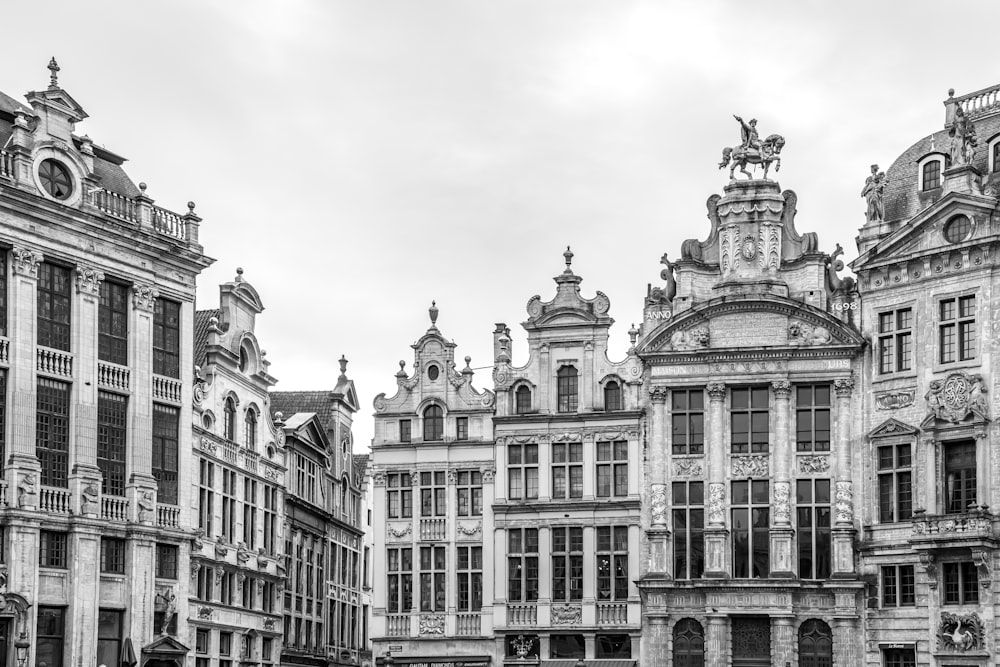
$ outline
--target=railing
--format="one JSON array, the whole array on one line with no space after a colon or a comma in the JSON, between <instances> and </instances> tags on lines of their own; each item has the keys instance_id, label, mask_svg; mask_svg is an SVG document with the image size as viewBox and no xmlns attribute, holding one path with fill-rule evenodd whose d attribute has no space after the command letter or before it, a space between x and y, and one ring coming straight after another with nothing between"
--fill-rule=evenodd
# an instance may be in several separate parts
<instances>
[{"instance_id":1,"label":"railing","mask_svg":"<svg viewBox=\"0 0 1000 667\"><path fill-rule=\"evenodd\" d=\"M114 217L131 222L138 222L139 218L138 213L137 206L134 200L105 189L94 190L92 199L95 206L103 212Z\"/></svg>"},{"instance_id":2,"label":"railing","mask_svg":"<svg viewBox=\"0 0 1000 667\"><path fill-rule=\"evenodd\" d=\"M106 496L101 496L101 519L114 522L127 522L129 503L125 498Z\"/></svg>"},{"instance_id":3,"label":"railing","mask_svg":"<svg viewBox=\"0 0 1000 667\"><path fill-rule=\"evenodd\" d=\"M537 623L537 608L533 605L507 605L507 626L535 626Z\"/></svg>"},{"instance_id":4,"label":"railing","mask_svg":"<svg viewBox=\"0 0 1000 667\"><path fill-rule=\"evenodd\" d=\"M419 535L421 540L432 541L440 541L446 539L446 519L441 518L420 519L419 530Z\"/></svg>"},{"instance_id":5,"label":"railing","mask_svg":"<svg viewBox=\"0 0 1000 667\"><path fill-rule=\"evenodd\" d=\"M250 450L244 450L244 464L246 469L250 472L257 473L258 469L258 464L260 456L258 453Z\"/></svg>"},{"instance_id":6,"label":"railing","mask_svg":"<svg viewBox=\"0 0 1000 667\"><path fill-rule=\"evenodd\" d=\"M47 487L43 486L39 492L39 510L43 512L59 514L70 514L72 509L71 504L71 494L68 489Z\"/></svg>"},{"instance_id":7,"label":"railing","mask_svg":"<svg viewBox=\"0 0 1000 667\"><path fill-rule=\"evenodd\" d=\"M946 538L987 537L994 537L993 518L991 514L977 510L964 514L929 515L925 514L913 516L913 539L932 539L936 537Z\"/></svg>"},{"instance_id":8,"label":"railing","mask_svg":"<svg viewBox=\"0 0 1000 667\"><path fill-rule=\"evenodd\" d=\"M394 637L408 637L410 634L410 615L406 614L400 615L391 615L387 616L387 636Z\"/></svg>"},{"instance_id":9,"label":"railing","mask_svg":"<svg viewBox=\"0 0 1000 667\"><path fill-rule=\"evenodd\" d=\"M232 463L236 463L239 449L237 445L229 441L224 441L221 446L224 459Z\"/></svg>"},{"instance_id":10,"label":"railing","mask_svg":"<svg viewBox=\"0 0 1000 667\"><path fill-rule=\"evenodd\" d=\"M0 480L0 506L6 507L9 506L8 487L8 482Z\"/></svg>"},{"instance_id":11,"label":"railing","mask_svg":"<svg viewBox=\"0 0 1000 667\"><path fill-rule=\"evenodd\" d=\"M627 624L627 604L623 603L597 603L597 623L600 625L622 625Z\"/></svg>"},{"instance_id":12,"label":"railing","mask_svg":"<svg viewBox=\"0 0 1000 667\"><path fill-rule=\"evenodd\" d=\"M69 378L73 376L73 355L69 353L44 347L37 347L36 368L38 372Z\"/></svg>"},{"instance_id":13,"label":"railing","mask_svg":"<svg viewBox=\"0 0 1000 667\"><path fill-rule=\"evenodd\" d=\"M459 636L481 636L481 618L480 614L457 614L456 634Z\"/></svg>"},{"instance_id":14,"label":"railing","mask_svg":"<svg viewBox=\"0 0 1000 667\"><path fill-rule=\"evenodd\" d=\"M977 116L1000 107L1000 85L981 90L956 98L956 102L960 105L965 113L971 117Z\"/></svg>"},{"instance_id":15,"label":"railing","mask_svg":"<svg viewBox=\"0 0 1000 667\"><path fill-rule=\"evenodd\" d=\"M9 338L0 338L0 362L5 363L9 363Z\"/></svg>"},{"instance_id":16,"label":"railing","mask_svg":"<svg viewBox=\"0 0 1000 667\"><path fill-rule=\"evenodd\" d=\"M153 399L169 401L175 403L181 403L181 394L182 384L180 380L153 374Z\"/></svg>"},{"instance_id":17,"label":"railing","mask_svg":"<svg viewBox=\"0 0 1000 667\"><path fill-rule=\"evenodd\" d=\"M185 226L182 217L175 213L159 207L153 206L152 209L153 228L162 233L180 240L185 240Z\"/></svg>"},{"instance_id":18,"label":"railing","mask_svg":"<svg viewBox=\"0 0 1000 667\"><path fill-rule=\"evenodd\" d=\"M104 362L98 362L98 386L101 388L114 389L128 391L130 387L130 369L126 367L115 364Z\"/></svg>"},{"instance_id":19,"label":"railing","mask_svg":"<svg viewBox=\"0 0 1000 667\"><path fill-rule=\"evenodd\" d=\"M0 151L0 176L8 178L14 178L14 167L13 156L4 151Z\"/></svg>"},{"instance_id":20,"label":"railing","mask_svg":"<svg viewBox=\"0 0 1000 667\"><path fill-rule=\"evenodd\" d=\"M180 508L176 506L156 504L156 523L157 527L175 528L179 527L179 520Z\"/></svg>"}]
</instances>

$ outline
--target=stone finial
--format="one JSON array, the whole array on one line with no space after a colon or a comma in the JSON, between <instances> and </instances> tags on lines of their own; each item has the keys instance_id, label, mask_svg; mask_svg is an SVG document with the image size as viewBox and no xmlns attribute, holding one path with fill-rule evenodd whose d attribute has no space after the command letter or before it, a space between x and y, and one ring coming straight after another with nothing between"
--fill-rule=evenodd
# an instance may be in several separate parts
<instances>
[{"instance_id":1,"label":"stone finial","mask_svg":"<svg viewBox=\"0 0 1000 667\"><path fill-rule=\"evenodd\" d=\"M51 89L58 88L58 73L60 69L54 56L50 60L48 67L50 74L50 81L49 88Z\"/></svg>"},{"instance_id":2,"label":"stone finial","mask_svg":"<svg viewBox=\"0 0 1000 667\"><path fill-rule=\"evenodd\" d=\"M568 245L566 250L563 254L565 260L566 268L564 273L571 274L573 273L571 267L572 259L574 254L571 250L570 246Z\"/></svg>"},{"instance_id":3,"label":"stone finial","mask_svg":"<svg viewBox=\"0 0 1000 667\"><path fill-rule=\"evenodd\" d=\"M436 301L432 301L432 306L428 310L429 315L431 322L432 328L436 328L436 321L440 310L436 306Z\"/></svg>"},{"instance_id":4,"label":"stone finial","mask_svg":"<svg viewBox=\"0 0 1000 667\"><path fill-rule=\"evenodd\" d=\"M471 367L471 356L466 355L464 359L465 361L465 366L462 371L461 371L463 375L470 375L474 373L473 369Z\"/></svg>"},{"instance_id":5,"label":"stone finial","mask_svg":"<svg viewBox=\"0 0 1000 667\"><path fill-rule=\"evenodd\" d=\"M346 369L349 362L343 354L338 361L340 368L341 378L346 378Z\"/></svg>"},{"instance_id":6,"label":"stone finial","mask_svg":"<svg viewBox=\"0 0 1000 667\"><path fill-rule=\"evenodd\" d=\"M139 182L138 186L142 194L145 194L146 191L148 186L145 182Z\"/></svg>"},{"instance_id":7,"label":"stone finial","mask_svg":"<svg viewBox=\"0 0 1000 667\"><path fill-rule=\"evenodd\" d=\"M405 360L400 360L399 363L400 370L396 374L396 378L407 378L408 376L405 370Z\"/></svg>"},{"instance_id":8,"label":"stone finial","mask_svg":"<svg viewBox=\"0 0 1000 667\"><path fill-rule=\"evenodd\" d=\"M237 267L236 272L236 276L234 280L236 282L243 282L244 280L243 275L244 271L242 267Z\"/></svg>"},{"instance_id":9,"label":"stone finial","mask_svg":"<svg viewBox=\"0 0 1000 667\"><path fill-rule=\"evenodd\" d=\"M955 90L953 89L955 88L949 88L948 93L948 97L950 98L954 97Z\"/></svg>"},{"instance_id":10,"label":"stone finial","mask_svg":"<svg viewBox=\"0 0 1000 667\"><path fill-rule=\"evenodd\" d=\"M190 214L194 215L196 206L195 202L191 201L190 201L188 202L187 203L187 207L189 211Z\"/></svg>"},{"instance_id":11,"label":"stone finial","mask_svg":"<svg viewBox=\"0 0 1000 667\"><path fill-rule=\"evenodd\" d=\"M637 338L639 332L634 323L633 323L628 333L630 340L630 345L634 348Z\"/></svg>"}]
</instances>

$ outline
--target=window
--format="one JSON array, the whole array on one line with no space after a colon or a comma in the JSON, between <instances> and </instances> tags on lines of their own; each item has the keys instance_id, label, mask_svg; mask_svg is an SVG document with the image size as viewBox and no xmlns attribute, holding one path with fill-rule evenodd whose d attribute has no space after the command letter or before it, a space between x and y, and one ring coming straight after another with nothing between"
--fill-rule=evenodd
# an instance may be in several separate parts
<instances>
[{"instance_id":1,"label":"window","mask_svg":"<svg viewBox=\"0 0 1000 667\"><path fill-rule=\"evenodd\" d=\"M972 562L951 562L942 564L944 583L944 605L975 604L979 602L979 594L978 573L975 566Z\"/></svg>"},{"instance_id":2,"label":"window","mask_svg":"<svg viewBox=\"0 0 1000 667\"><path fill-rule=\"evenodd\" d=\"M51 568L66 569L68 560L68 533L42 530L40 534L39 563L39 567Z\"/></svg>"},{"instance_id":3,"label":"window","mask_svg":"<svg viewBox=\"0 0 1000 667\"><path fill-rule=\"evenodd\" d=\"M469 425L468 417L456 417L456 440L461 441L467 441L469 438L468 424Z\"/></svg>"},{"instance_id":4,"label":"window","mask_svg":"<svg viewBox=\"0 0 1000 667\"><path fill-rule=\"evenodd\" d=\"M272 554L276 552L279 503L278 491L277 487L265 484L263 488L264 501L263 518L263 546L265 553Z\"/></svg>"},{"instance_id":5,"label":"window","mask_svg":"<svg viewBox=\"0 0 1000 667\"><path fill-rule=\"evenodd\" d=\"M158 298L155 300L153 330L153 374L179 378L179 360L180 338L179 324L181 304Z\"/></svg>"},{"instance_id":6,"label":"window","mask_svg":"<svg viewBox=\"0 0 1000 667\"><path fill-rule=\"evenodd\" d=\"M231 543L235 541L235 537L237 473L233 471L222 468L222 511L221 536Z\"/></svg>"},{"instance_id":7,"label":"window","mask_svg":"<svg viewBox=\"0 0 1000 667\"><path fill-rule=\"evenodd\" d=\"M883 667L916 667L915 650L911 648L896 648L894 649L882 649L883 653Z\"/></svg>"},{"instance_id":8,"label":"window","mask_svg":"<svg viewBox=\"0 0 1000 667\"><path fill-rule=\"evenodd\" d=\"M582 599L583 585L583 529L579 527L556 527L551 529L552 545L552 572L553 580L552 584L553 602L577 601Z\"/></svg>"},{"instance_id":9,"label":"window","mask_svg":"<svg viewBox=\"0 0 1000 667\"><path fill-rule=\"evenodd\" d=\"M7 250L0 250L0 336L9 336L7 323L8 317L8 286L7 263Z\"/></svg>"},{"instance_id":10,"label":"window","mask_svg":"<svg viewBox=\"0 0 1000 667\"><path fill-rule=\"evenodd\" d=\"M699 622L693 619L685 618L675 624L673 630L673 667L705 667L705 640L703 628Z\"/></svg>"},{"instance_id":11,"label":"window","mask_svg":"<svg viewBox=\"0 0 1000 667\"><path fill-rule=\"evenodd\" d=\"M399 420L400 443L411 443L411 420L407 419Z\"/></svg>"},{"instance_id":12,"label":"window","mask_svg":"<svg viewBox=\"0 0 1000 667\"><path fill-rule=\"evenodd\" d=\"M38 177L44 189L49 195L58 200L67 200L73 192L73 181L69 171L63 164L56 160L50 158L42 161L38 168Z\"/></svg>"},{"instance_id":13,"label":"window","mask_svg":"<svg viewBox=\"0 0 1000 667\"><path fill-rule=\"evenodd\" d=\"M98 318L98 356L100 360L127 366L128 331L128 287L123 285L105 280L101 283L100 290Z\"/></svg>"},{"instance_id":14,"label":"window","mask_svg":"<svg viewBox=\"0 0 1000 667\"><path fill-rule=\"evenodd\" d=\"M232 632L219 632L219 654L222 656L230 656L232 652Z\"/></svg>"},{"instance_id":15,"label":"window","mask_svg":"<svg viewBox=\"0 0 1000 667\"><path fill-rule=\"evenodd\" d=\"M482 607L482 547L461 546L457 547L457 571L458 611L480 611Z\"/></svg>"},{"instance_id":16,"label":"window","mask_svg":"<svg viewBox=\"0 0 1000 667\"><path fill-rule=\"evenodd\" d=\"M37 304L37 345L65 351L70 351L71 285L71 273L70 269L43 262L38 269Z\"/></svg>"},{"instance_id":17,"label":"window","mask_svg":"<svg viewBox=\"0 0 1000 667\"><path fill-rule=\"evenodd\" d=\"M420 548L420 579L421 611L444 611L446 604L445 590L446 576L446 546L429 546Z\"/></svg>"},{"instance_id":18,"label":"window","mask_svg":"<svg viewBox=\"0 0 1000 667\"><path fill-rule=\"evenodd\" d=\"M100 544L100 570L102 573L125 574L125 554L126 544L124 539L104 537L102 536Z\"/></svg>"},{"instance_id":19,"label":"window","mask_svg":"<svg viewBox=\"0 0 1000 667\"><path fill-rule=\"evenodd\" d=\"M257 496L258 482L247 477L244 480L243 513L243 542L251 551L256 550L257 537Z\"/></svg>"},{"instance_id":20,"label":"window","mask_svg":"<svg viewBox=\"0 0 1000 667\"><path fill-rule=\"evenodd\" d=\"M446 516L446 497L445 474L442 470L433 472L420 472L421 516Z\"/></svg>"},{"instance_id":21,"label":"window","mask_svg":"<svg viewBox=\"0 0 1000 667\"><path fill-rule=\"evenodd\" d=\"M481 516L483 511L483 497L482 476L479 471L460 471L457 476L457 501L458 505L457 512L458 516Z\"/></svg>"},{"instance_id":22,"label":"window","mask_svg":"<svg viewBox=\"0 0 1000 667\"><path fill-rule=\"evenodd\" d=\"M829 667L833 666L832 632L828 624L818 619L809 619L800 626L798 635L799 651L799 667Z\"/></svg>"},{"instance_id":23,"label":"window","mask_svg":"<svg viewBox=\"0 0 1000 667\"><path fill-rule=\"evenodd\" d=\"M234 596L235 586L235 573L231 572L223 572L220 584L220 603L228 605L232 605Z\"/></svg>"},{"instance_id":24,"label":"window","mask_svg":"<svg viewBox=\"0 0 1000 667\"><path fill-rule=\"evenodd\" d=\"M48 667L63 667L63 642L65 622L65 608L59 607L53 607L39 606L37 610L37 642L35 650L35 664L40 665L44 664Z\"/></svg>"},{"instance_id":25,"label":"window","mask_svg":"<svg viewBox=\"0 0 1000 667\"><path fill-rule=\"evenodd\" d=\"M100 609L98 622L97 665L118 665L121 661L121 653L123 612L119 610Z\"/></svg>"},{"instance_id":26,"label":"window","mask_svg":"<svg viewBox=\"0 0 1000 667\"><path fill-rule=\"evenodd\" d=\"M434 364L428 366L427 372L428 378L432 382L437 380L439 376L440 370L438 366Z\"/></svg>"},{"instance_id":27,"label":"window","mask_svg":"<svg viewBox=\"0 0 1000 667\"><path fill-rule=\"evenodd\" d=\"M762 480L732 481L733 577L738 578L765 578L769 572L769 482Z\"/></svg>"},{"instance_id":28,"label":"window","mask_svg":"<svg viewBox=\"0 0 1000 667\"><path fill-rule=\"evenodd\" d=\"M673 574L676 579L688 579L701 578L704 571L704 483L700 481L672 482L672 508L674 547L674 563Z\"/></svg>"},{"instance_id":29,"label":"window","mask_svg":"<svg viewBox=\"0 0 1000 667\"><path fill-rule=\"evenodd\" d=\"M156 566L155 574L156 578L168 579L177 580L178 551L178 547L174 545L162 544L156 544Z\"/></svg>"},{"instance_id":30,"label":"window","mask_svg":"<svg viewBox=\"0 0 1000 667\"><path fill-rule=\"evenodd\" d=\"M153 411L152 475L157 481L158 488L157 497L157 502L161 504L176 505L178 501L178 438L179 410L174 407L154 403Z\"/></svg>"},{"instance_id":31,"label":"window","mask_svg":"<svg viewBox=\"0 0 1000 667\"><path fill-rule=\"evenodd\" d=\"M538 577L539 571L538 548L538 528L515 528L507 530L508 536L508 602L532 602L538 600Z\"/></svg>"},{"instance_id":32,"label":"window","mask_svg":"<svg viewBox=\"0 0 1000 667\"><path fill-rule=\"evenodd\" d=\"M214 464L202 458L199 462L199 527L209 538L214 537L213 526L214 504Z\"/></svg>"},{"instance_id":33,"label":"window","mask_svg":"<svg viewBox=\"0 0 1000 667\"><path fill-rule=\"evenodd\" d=\"M912 370L913 356L912 330L913 324L912 311L909 307L898 310L880 313L878 319L879 373L886 374Z\"/></svg>"},{"instance_id":34,"label":"window","mask_svg":"<svg viewBox=\"0 0 1000 667\"><path fill-rule=\"evenodd\" d=\"M197 629L195 647L196 653L203 654L207 654L209 650L209 631L205 629Z\"/></svg>"},{"instance_id":35,"label":"window","mask_svg":"<svg viewBox=\"0 0 1000 667\"><path fill-rule=\"evenodd\" d=\"M958 243L966 239L972 231L972 224L968 217L964 215L956 215L950 220L946 224L943 231L945 239L950 243Z\"/></svg>"},{"instance_id":36,"label":"window","mask_svg":"<svg viewBox=\"0 0 1000 667\"><path fill-rule=\"evenodd\" d=\"M597 600L602 601L612 600L621 601L628 599L629 571L628 563L629 543L627 526L598 526L596 530L597 552Z\"/></svg>"},{"instance_id":37,"label":"window","mask_svg":"<svg viewBox=\"0 0 1000 667\"><path fill-rule=\"evenodd\" d=\"M257 431L258 419L256 411L251 408L246 411L245 418L245 445L247 449L255 451L257 446Z\"/></svg>"},{"instance_id":38,"label":"window","mask_svg":"<svg viewBox=\"0 0 1000 667\"><path fill-rule=\"evenodd\" d=\"M512 500L538 499L538 444L518 445L508 445L508 496Z\"/></svg>"},{"instance_id":39,"label":"window","mask_svg":"<svg viewBox=\"0 0 1000 667\"><path fill-rule=\"evenodd\" d=\"M995 174L995 172L1000 172L1000 141L998 141L992 145L992 170Z\"/></svg>"},{"instance_id":40,"label":"window","mask_svg":"<svg viewBox=\"0 0 1000 667\"><path fill-rule=\"evenodd\" d=\"M411 478L408 473L389 473L387 477L387 496L388 518L412 518L412 499Z\"/></svg>"},{"instance_id":41,"label":"window","mask_svg":"<svg viewBox=\"0 0 1000 667\"><path fill-rule=\"evenodd\" d=\"M214 589L214 568L202 565L198 569L196 592L197 599L204 601L208 601L212 600Z\"/></svg>"},{"instance_id":42,"label":"window","mask_svg":"<svg viewBox=\"0 0 1000 667\"><path fill-rule=\"evenodd\" d=\"M913 565L894 565L881 567L882 607L907 606L915 606L915 578Z\"/></svg>"},{"instance_id":43,"label":"window","mask_svg":"<svg viewBox=\"0 0 1000 667\"><path fill-rule=\"evenodd\" d=\"M299 497L310 502L315 502L316 493L317 471L317 464L312 460L301 454L296 454L296 490Z\"/></svg>"},{"instance_id":44,"label":"window","mask_svg":"<svg viewBox=\"0 0 1000 667\"><path fill-rule=\"evenodd\" d=\"M269 613L274 613L275 605L275 584L272 582L265 582L263 586L262 601L262 611Z\"/></svg>"},{"instance_id":45,"label":"window","mask_svg":"<svg viewBox=\"0 0 1000 667\"><path fill-rule=\"evenodd\" d=\"M4 469L6 458L6 437L5 433L6 417L7 387L7 377L6 370L0 369L0 474L2 474ZM1 258L3 253L0 253Z\"/></svg>"},{"instance_id":46,"label":"window","mask_svg":"<svg viewBox=\"0 0 1000 667\"><path fill-rule=\"evenodd\" d=\"M234 400L230 397L227 397L224 402L223 415L223 437L227 440L231 442L235 440L236 419L236 409Z\"/></svg>"},{"instance_id":47,"label":"window","mask_svg":"<svg viewBox=\"0 0 1000 667\"><path fill-rule=\"evenodd\" d=\"M831 532L830 479L803 480L796 480L796 502L799 563L799 577L803 579L824 579L830 577L831 567Z\"/></svg>"},{"instance_id":48,"label":"window","mask_svg":"<svg viewBox=\"0 0 1000 667\"><path fill-rule=\"evenodd\" d=\"M796 385L796 450L800 452L825 452L830 450L830 413L831 395L830 385Z\"/></svg>"},{"instance_id":49,"label":"window","mask_svg":"<svg viewBox=\"0 0 1000 667\"><path fill-rule=\"evenodd\" d=\"M676 389L671 391L672 449L672 454L702 454L704 450L704 390L700 389Z\"/></svg>"},{"instance_id":50,"label":"window","mask_svg":"<svg viewBox=\"0 0 1000 667\"><path fill-rule=\"evenodd\" d=\"M769 439L769 393L767 387L749 387L747 388L734 388L731 392L731 443L732 453L767 452Z\"/></svg>"},{"instance_id":51,"label":"window","mask_svg":"<svg viewBox=\"0 0 1000 667\"><path fill-rule=\"evenodd\" d=\"M576 368L572 366L563 366L557 372L557 386L558 412L562 413L569 412L576 412L578 407L578 373Z\"/></svg>"},{"instance_id":52,"label":"window","mask_svg":"<svg viewBox=\"0 0 1000 667\"><path fill-rule=\"evenodd\" d=\"M529 413L532 407L531 392L530 388L526 384L521 384L515 391L515 414L522 414Z\"/></svg>"},{"instance_id":53,"label":"window","mask_svg":"<svg viewBox=\"0 0 1000 667\"><path fill-rule=\"evenodd\" d=\"M596 468L597 492L597 497L623 497L628 495L628 443L624 441L617 441L613 442L597 442L597 464Z\"/></svg>"},{"instance_id":54,"label":"window","mask_svg":"<svg viewBox=\"0 0 1000 667\"><path fill-rule=\"evenodd\" d=\"M38 377L36 404L36 453L41 465L41 485L66 488L68 484L69 399L70 389L68 384Z\"/></svg>"},{"instance_id":55,"label":"window","mask_svg":"<svg viewBox=\"0 0 1000 667\"><path fill-rule=\"evenodd\" d=\"M550 658L555 659L583 659L585 656L585 640L583 635L558 635L554 634L550 636Z\"/></svg>"},{"instance_id":56,"label":"window","mask_svg":"<svg viewBox=\"0 0 1000 667\"><path fill-rule=\"evenodd\" d=\"M126 396L100 391L98 395L97 436L97 463L102 475L102 495L121 497L125 495L126 467L127 401Z\"/></svg>"},{"instance_id":57,"label":"window","mask_svg":"<svg viewBox=\"0 0 1000 667\"><path fill-rule=\"evenodd\" d=\"M877 452L879 507L879 521L883 523L909 520L912 515L912 495L911 446L907 444L879 446Z\"/></svg>"},{"instance_id":58,"label":"window","mask_svg":"<svg viewBox=\"0 0 1000 667\"><path fill-rule=\"evenodd\" d=\"M423 441L439 441L443 439L443 427L444 421L442 408L433 404L424 411L423 420Z\"/></svg>"},{"instance_id":59,"label":"window","mask_svg":"<svg viewBox=\"0 0 1000 667\"><path fill-rule=\"evenodd\" d=\"M266 637L262 638L261 653L261 658L264 660L271 660L273 652L272 643L272 638Z\"/></svg>"},{"instance_id":60,"label":"window","mask_svg":"<svg viewBox=\"0 0 1000 667\"><path fill-rule=\"evenodd\" d=\"M946 513L962 513L968 511L971 505L975 505L977 501L977 488L976 446L973 440L944 444L945 489L947 506Z\"/></svg>"},{"instance_id":61,"label":"window","mask_svg":"<svg viewBox=\"0 0 1000 667\"><path fill-rule=\"evenodd\" d=\"M387 583L388 595L387 604L389 613L406 613L412 609L412 548L388 548L387 553Z\"/></svg>"},{"instance_id":62,"label":"window","mask_svg":"<svg viewBox=\"0 0 1000 667\"><path fill-rule=\"evenodd\" d=\"M971 360L976 357L976 325L975 321L976 299L975 294L957 298L945 299L940 301L939 347L940 353L940 364Z\"/></svg>"},{"instance_id":63,"label":"window","mask_svg":"<svg viewBox=\"0 0 1000 667\"><path fill-rule=\"evenodd\" d=\"M582 443L558 443L552 445L552 498L556 499L573 498L583 498L583 462Z\"/></svg>"},{"instance_id":64,"label":"window","mask_svg":"<svg viewBox=\"0 0 1000 667\"><path fill-rule=\"evenodd\" d=\"M604 406L606 411L619 411L623 409L623 399L621 385L616 381L612 380L607 382L604 388Z\"/></svg>"},{"instance_id":65,"label":"window","mask_svg":"<svg viewBox=\"0 0 1000 667\"><path fill-rule=\"evenodd\" d=\"M596 635L595 650L597 659L626 659L631 658L631 638L627 635Z\"/></svg>"},{"instance_id":66,"label":"window","mask_svg":"<svg viewBox=\"0 0 1000 667\"><path fill-rule=\"evenodd\" d=\"M941 186L941 160L931 160L923 165L922 170L922 190L926 191L937 188Z\"/></svg>"}]
</instances>

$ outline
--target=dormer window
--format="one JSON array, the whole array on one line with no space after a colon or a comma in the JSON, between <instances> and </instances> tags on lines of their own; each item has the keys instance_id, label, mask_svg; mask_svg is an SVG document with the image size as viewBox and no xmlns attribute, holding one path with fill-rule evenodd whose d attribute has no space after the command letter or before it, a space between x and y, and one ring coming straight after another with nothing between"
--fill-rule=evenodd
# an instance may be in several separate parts
<instances>
[{"instance_id":1,"label":"dormer window","mask_svg":"<svg viewBox=\"0 0 1000 667\"><path fill-rule=\"evenodd\" d=\"M922 164L920 171L921 177L921 191L927 191L941 187L941 177L943 160L940 158L932 158Z\"/></svg>"},{"instance_id":2,"label":"dormer window","mask_svg":"<svg viewBox=\"0 0 1000 667\"><path fill-rule=\"evenodd\" d=\"M433 404L425 410L423 418L423 441L439 441L443 439L443 427L444 421L442 408Z\"/></svg>"},{"instance_id":3,"label":"dormer window","mask_svg":"<svg viewBox=\"0 0 1000 667\"><path fill-rule=\"evenodd\" d=\"M606 411L618 411L623 409L621 385L616 381L612 380L607 383L604 388L604 406Z\"/></svg>"},{"instance_id":4,"label":"dormer window","mask_svg":"<svg viewBox=\"0 0 1000 667\"><path fill-rule=\"evenodd\" d=\"M73 191L73 182L69 170L61 163L53 159L45 159L40 164L38 170L39 181L50 196L60 201L68 199Z\"/></svg>"},{"instance_id":5,"label":"dormer window","mask_svg":"<svg viewBox=\"0 0 1000 667\"><path fill-rule=\"evenodd\" d=\"M525 414L531 411L531 389L526 385L522 383L515 391L515 414Z\"/></svg>"},{"instance_id":6,"label":"dormer window","mask_svg":"<svg viewBox=\"0 0 1000 667\"><path fill-rule=\"evenodd\" d=\"M557 373L557 384L558 412L562 413L569 412L576 412L578 408L578 372L576 368L572 366L562 366Z\"/></svg>"},{"instance_id":7,"label":"dormer window","mask_svg":"<svg viewBox=\"0 0 1000 667\"><path fill-rule=\"evenodd\" d=\"M245 373L247 370L249 363L249 356L247 350L244 346L241 346L239 354L239 371Z\"/></svg>"}]
</instances>

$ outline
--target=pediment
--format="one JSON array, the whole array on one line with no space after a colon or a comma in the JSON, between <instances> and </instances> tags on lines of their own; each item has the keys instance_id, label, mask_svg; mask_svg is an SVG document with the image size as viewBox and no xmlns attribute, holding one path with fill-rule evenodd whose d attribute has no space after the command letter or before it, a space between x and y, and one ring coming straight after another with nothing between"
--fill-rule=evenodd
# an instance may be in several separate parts
<instances>
[{"instance_id":1,"label":"pediment","mask_svg":"<svg viewBox=\"0 0 1000 667\"><path fill-rule=\"evenodd\" d=\"M186 656L191 650L182 644L173 637L168 635L161 635L145 646L141 650L142 654L161 656Z\"/></svg>"},{"instance_id":2,"label":"pediment","mask_svg":"<svg viewBox=\"0 0 1000 667\"><path fill-rule=\"evenodd\" d=\"M920 433L918 429L893 418L889 418L884 421L874 429L868 433L868 438L875 438L905 436L911 436Z\"/></svg>"},{"instance_id":3,"label":"pediment","mask_svg":"<svg viewBox=\"0 0 1000 667\"><path fill-rule=\"evenodd\" d=\"M61 111L76 123L88 117L88 115L79 103L63 89L57 87L41 91L35 91L27 93L26 98L34 107L36 103Z\"/></svg>"},{"instance_id":4,"label":"pediment","mask_svg":"<svg viewBox=\"0 0 1000 667\"><path fill-rule=\"evenodd\" d=\"M595 322L597 319L588 313L580 311L567 309L550 312L538 318L535 322L536 325L574 325L583 323L587 324Z\"/></svg>"}]
</instances>

